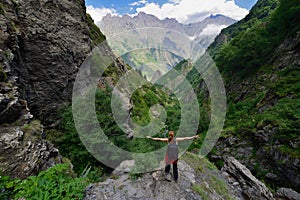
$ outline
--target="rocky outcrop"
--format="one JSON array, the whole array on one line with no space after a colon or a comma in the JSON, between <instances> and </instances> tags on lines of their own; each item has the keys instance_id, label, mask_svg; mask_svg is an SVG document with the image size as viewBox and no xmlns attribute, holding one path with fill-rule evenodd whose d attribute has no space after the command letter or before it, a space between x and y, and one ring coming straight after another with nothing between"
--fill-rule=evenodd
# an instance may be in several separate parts
<instances>
[{"instance_id":1,"label":"rocky outcrop","mask_svg":"<svg viewBox=\"0 0 300 200\"><path fill-rule=\"evenodd\" d=\"M281 188L277 191L276 195L276 199L281 200L299 200L300 198L300 194L290 189L286 188Z\"/></svg>"},{"instance_id":2,"label":"rocky outcrop","mask_svg":"<svg viewBox=\"0 0 300 200\"><path fill-rule=\"evenodd\" d=\"M222 169L223 173L223 175L228 178L227 179L231 185L235 185L235 188L240 188L241 195L242 194L245 198L246 199L250 199L257 200L255 199L266 200L270 200L274 199L272 192L261 182L256 178L253 176L249 169L248 169L234 158L232 157L227 157L223 159L225 160L224 165Z\"/></svg>"},{"instance_id":3,"label":"rocky outcrop","mask_svg":"<svg viewBox=\"0 0 300 200\"><path fill-rule=\"evenodd\" d=\"M184 161L179 161L178 165L179 169L179 178L177 183L173 181L169 182L164 179L164 174L163 170L144 174L137 177L134 177L128 173L124 173L114 178L110 178L104 182L89 185L86 189L85 194L85 199L97 199L102 200L106 199L123 200L132 199L141 200L145 199L162 200L160 199L179 200L187 199L191 200L202 199L200 195L206 195L211 199L223 199L222 194L218 194L218 192L213 190L208 194L204 193L205 187L210 187L206 181L207 186L204 186L202 194L197 186L204 183L200 181L201 177L199 177L193 168ZM207 178L211 176L211 174L206 174Z\"/></svg>"},{"instance_id":4,"label":"rocky outcrop","mask_svg":"<svg viewBox=\"0 0 300 200\"><path fill-rule=\"evenodd\" d=\"M3 89L0 94L0 124L9 123L11 123L15 121L20 117L21 113L21 111L25 108L24 101L20 100L18 96L18 94L17 87L10 88L4 85Z\"/></svg>"},{"instance_id":5,"label":"rocky outcrop","mask_svg":"<svg viewBox=\"0 0 300 200\"><path fill-rule=\"evenodd\" d=\"M138 174L126 173L133 163L129 161L120 166L117 175L115 175L103 182L92 184L87 187L85 193L85 200L91 199L95 200L97 199L101 200L110 199L119 200L136 199L145 200L143 199L156 200L168 199L171 200L181 200L186 199L190 200L195 199L227 199L231 198L238 199L237 197L233 196L227 187L227 185L219 172L211 167L214 166L206 160L197 158L197 156L188 153L178 162L179 172L179 177L178 182L165 180L164 172L163 170L151 172L152 173Z\"/></svg>"},{"instance_id":6,"label":"rocky outcrop","mask_svg":"<svg viewBox=\"0 0 300 200\"><path fill-rule=\"evenodd\" d=\"M223 156L224 165L221 170L223 176L229 185L233 194L239 199L255 200L257 199L264 200L293 200L300 199L300 194L293 190L288 188L282 188L278 189L276 193L273 194L265 184L260 181L255 177L253 175L248 168L233 157L229 156ZM271 173L270 176L274 176Z\"/></svg>"},{"instance_id":7,"label":"rocky outcrop","mask_svg":"<svg viewBox=\"0 0 300 200\"><path fill-rule=\"evenodd\" d=\"M139 199L159 200L164 199L176 200L191 199L212 199L216 200L221 199L252 200L294 200L299 199L299 194L291 189L281 188L274 194L267 188L265 184L255 178L247 168L233 157L224 157L224 165L220 172L214 166L205 159L202 159L190 153L186 153L181 159L178 164L179 170L179 178L177 183L173 181L169 182L165 178L163 169L161 170L143 174L134 174L130 172L134 166L134 162L130 160L124 162L114 171L112 176L103 182L92 184L87 187L85 193L85 199L99 200L112 199L116 200Z\"/></svg>"},{"instance_id":8,"label":"rocky outcrop","mask_svg":"<svg viewBox=\"0 0 300 200\"><path fill-rule=\"evenodd\" d=\"M28 106L36 117L47 123L53 122L56 116L57 110L67 103L71 101L72 88L78 69L86 57L92 49L93 43L91 39L95 31L91 31L91 19L86 15L84 1L82 0L30 0L32 1L23 0L15 1L11 0L1 1L1 8L4 14L0 13L0 62L3 63L3 67L9 76L15 76L18 78L17 82L20 89L21 97L28 101ZM98 29L98 42L105 38Z\"/></svg>"},{"instance_id":9,"label":"rocky outcrop","mask_svg":"<svg viewBox=\"0 0 300 200\"><path fill-rule=\"evenodd\" d=\"M13 177L17 177L23 179L29 176L38 174L39 172L62 162L62 158L59 153L58 149L54 148L52 144L44 140L43 127L38 120L31 121L33 116L31 114L27 106L27 102L21 98L17 88L12 80L8 82L2 82L0 88L0 104L1 108L0 113L0 150L1 154L0 159L0 169L1 173Z\"/></svg>"},{"instance_id":10,"label":"rocky outcrop","mask_svg":"<svg viewBox=\"0 0 300 200\"><path fill-rule=\"evenodd\" d=\"M17 177L23 179L27 177L32 175L36 175L42 170L44 170L57 164L62 162L62 158L59 153L58 149L54 148L53 145L46 141L38 138L40 138L42 134L42 129L37 132L35 136L25 130L30 129L32 124L27 124L22 127L16 126L4 127L0 128L0 150L1 154L0 161L0 169L2 174L9 175L12 177ZM37 139L33 139L34 136Z\"/></svg>"}]
</instances>

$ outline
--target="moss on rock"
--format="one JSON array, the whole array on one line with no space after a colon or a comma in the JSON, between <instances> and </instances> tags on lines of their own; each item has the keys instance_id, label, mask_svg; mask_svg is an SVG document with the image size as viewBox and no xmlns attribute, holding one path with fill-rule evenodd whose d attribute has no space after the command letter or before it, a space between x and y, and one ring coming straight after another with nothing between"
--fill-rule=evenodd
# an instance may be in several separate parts
<instances>
[{"instance_id":1,"label":"moss on rock","mask_svg":"<svg viewBox=\"0 0 300 200\"><path fill-rule=\"evenodd\" d=\"M0 82L6 82L7 80L7 76L3 69L2 65L0 63ZM0 5L0 13L1 11L1 3Z\"/></svg>"}]
</instances>

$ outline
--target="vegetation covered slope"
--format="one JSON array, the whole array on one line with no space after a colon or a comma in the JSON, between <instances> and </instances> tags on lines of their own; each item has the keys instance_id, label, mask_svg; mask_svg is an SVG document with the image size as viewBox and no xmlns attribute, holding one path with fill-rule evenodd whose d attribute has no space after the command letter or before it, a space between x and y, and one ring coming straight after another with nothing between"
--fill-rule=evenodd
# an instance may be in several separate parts
<instances>
[{"instance_id":1,"label":"vegetation covered slope","mask_svg":"<svg viewBox=\"0 0 300 200\"><path fill-rule=\"evenodd\" d=\"M299 191L300 185L300 167L297 161L300 157L300 72L299 68L300 20L300 0L259 0L246 18L235 24L223 30L210 47L209 50L222 74L225 82L228 100L228 111L223 135L218 144L216 150L213 154L221 155L225 153L231 154L246 164L259 178L263 179L272 186L290 186Z\"/></svg>"}]
</instances>

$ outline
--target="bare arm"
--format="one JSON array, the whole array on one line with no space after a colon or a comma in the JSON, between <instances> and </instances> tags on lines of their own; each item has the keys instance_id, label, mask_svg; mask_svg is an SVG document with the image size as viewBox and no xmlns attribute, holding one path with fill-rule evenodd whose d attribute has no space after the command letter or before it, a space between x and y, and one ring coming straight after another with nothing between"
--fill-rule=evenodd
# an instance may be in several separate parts
<instances>
[{"instance_id":1,"label":"bare arm","mask_svg":"<svg viewBox=\"0 0 300 200\"><path fill-rule=\"evenodd\" d=\"M146 138L151 139L156 141L167 142L168 142L168 139L166 138L154 138L150 136L146 136Z\"/></svg>"},{"instance_id":2,"label":"bare arm","mask_svg":"<svg viewBox=\"0 0 300 200\"><path fill-rule=\"evenodd\" d=\"M176 138L177 141L181 141L186 140L195 139L199 137L197 134L196 136L186 137Z\"/></svg>"}]
</instances>

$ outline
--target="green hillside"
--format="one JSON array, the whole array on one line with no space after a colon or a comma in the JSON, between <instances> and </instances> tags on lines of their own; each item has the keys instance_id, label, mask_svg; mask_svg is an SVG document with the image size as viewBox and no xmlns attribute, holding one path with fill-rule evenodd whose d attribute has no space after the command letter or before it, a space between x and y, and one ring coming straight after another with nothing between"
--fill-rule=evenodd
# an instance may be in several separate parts
<instances>
[{"instance_id":1,"label":"green hillside","mask_svg":"<svg viewBox=\"0 0 300 200\"><path fill-rule=\"evenodd\" d=\"M223 136L220 140L213 154L220 155L224 153L234 154L248 166L259 178L263 179L272 186L289 186L299 190L299 165L293 166L293 162L300 158L300 82L299 57L300 25L300 0L260 0L246 18L222 31L215 41L209 48L210 52L223 76L226 87L228 102L228 111ZM270 180L268 173L275 174L276 180ZM234 140L233 144L226 144L230 140ZM230 151L225 151L225 147L229 147Z\"/></svg>"}]
</instances>

